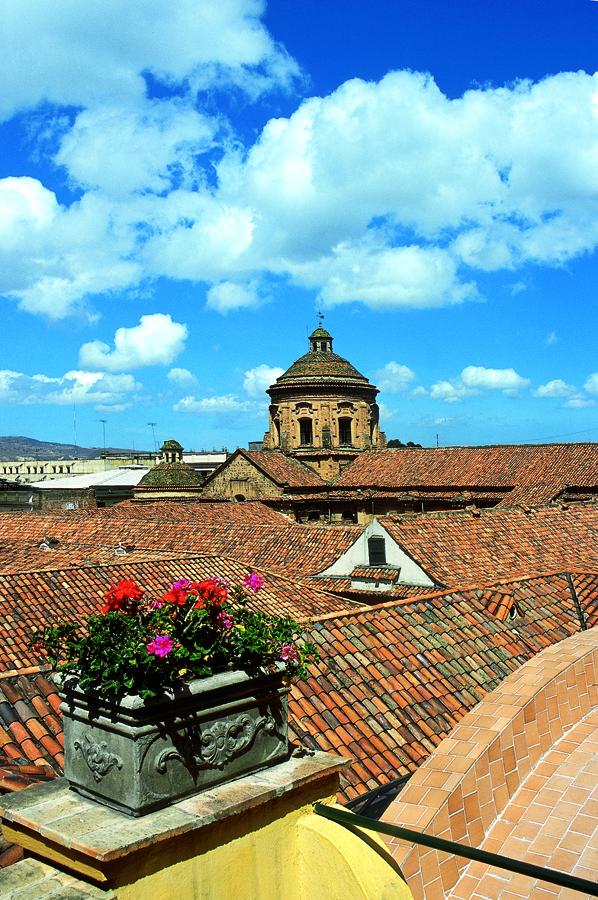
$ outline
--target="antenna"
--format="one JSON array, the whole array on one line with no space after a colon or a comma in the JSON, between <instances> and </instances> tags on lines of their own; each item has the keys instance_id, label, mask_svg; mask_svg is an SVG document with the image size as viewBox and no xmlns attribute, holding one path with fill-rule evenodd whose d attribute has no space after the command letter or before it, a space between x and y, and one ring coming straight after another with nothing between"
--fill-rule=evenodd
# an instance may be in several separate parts
<instances>
[{"instance_id":1,"label":"antenna","mask_svg":"<svg viewBox=\"0 0 598 900\"><path fill-rule=\"evenodd\" d=\"M76 404L73 400L73 425L74 441L74 445L77 449L77 432L76 409Z\"/></svg>"},{"instance_id":2,"label":"antenna","mask_svg":"<svg viewBox=\"0 0 598 900\"><path fill-rule=\"evenodd\" d=\"M156 422L147 422L148 426L151 428L154 447L154 452L157 452L157 447L155 435L155 428L157 424Z\"/></svg>"},{"instance_id":3,"label":"antenna","mask_svg":"<svg viewBox=\"0 0 598 900\"><path fill-rule=\"evenodd\" d=\"M103 439L103 451L104 465L104 469L106 469L106 426L107 420L105 419L98 420L102 423Z\"/></svg>"}]
</instances>

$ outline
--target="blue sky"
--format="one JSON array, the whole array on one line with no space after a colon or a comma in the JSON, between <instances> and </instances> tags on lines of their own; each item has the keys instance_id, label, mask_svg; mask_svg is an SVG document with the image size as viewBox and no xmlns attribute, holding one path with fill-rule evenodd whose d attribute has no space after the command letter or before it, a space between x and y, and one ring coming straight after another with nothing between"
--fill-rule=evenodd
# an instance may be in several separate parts
<instances>
[{"instance_id":1,"label":"blue sky","mask_svg":"<svg viewBox=\"0 0 598 900\"><path fill-rule=\"evenodd\" d=\"M598 436L597 281L598 261L598 3L587 0L457 0L348 0L324 3L315 0L92 0L0 0L3 15L0 42L0 290L4 304L0 391L0 432L72 443L101 444L104 418L108 445L150 448L152 421L159 440L174 436L188 448L236 447L263 436L267 415L265 387L305 349L320 308L336 348L381 388L382 420L388 437L442 444L595 440Z\"/></svg>"}]
</instances>

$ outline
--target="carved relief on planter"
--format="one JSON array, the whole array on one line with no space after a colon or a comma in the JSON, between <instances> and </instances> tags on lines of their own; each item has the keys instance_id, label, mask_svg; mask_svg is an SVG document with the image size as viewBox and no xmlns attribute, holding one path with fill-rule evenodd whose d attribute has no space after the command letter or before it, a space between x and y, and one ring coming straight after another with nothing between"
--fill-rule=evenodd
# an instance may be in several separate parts
<instances>
[{"instance_id":1,"label":"carved relief on planter","mask_svg":"<svg viewBox=\"0 0 598 900\"><path fill-rule=\"evenodd\" d=\"M193 682L176 694L145 702L139 697L124 697L120 703L104 701L81 693L72 683L62 687L62 706L65 735L65 775L72 789L131 815L140 815L217 784L279 762L288 756L287 687L282 682L282 672L266 673L252 678L243 672L231 672Z\"/></svg>"}]
</instances>

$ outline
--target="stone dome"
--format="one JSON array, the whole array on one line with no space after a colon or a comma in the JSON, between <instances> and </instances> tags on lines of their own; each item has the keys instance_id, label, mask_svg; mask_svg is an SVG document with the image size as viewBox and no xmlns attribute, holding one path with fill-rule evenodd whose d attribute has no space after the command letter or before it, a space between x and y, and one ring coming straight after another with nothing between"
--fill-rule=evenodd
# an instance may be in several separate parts
<instances>
[{"instance_id":1,"label":"stone dome","mask_svg":"<svg viewBox=\"0 0 598 900\"><path fill-rule=\"evenodd\" d=\"M311 350L294 362L285 373L277 379L276 384L281 384L302 379L347 380L364 384L369 384L368 380L347 360L330 351L326 352L315 352Z\"/></svg>"},{"instance_id":2,"label":"stone dome","mask_svg":"<svg viewBox=\"0 0 598 900\"><path fill-rule=\"evenodd\" d=\"M202 484L202 478L193 468L182 462L169 463L165 462L161 462L150 470L140 481L138 487L175 487L185 488L197 486Z\"/></svg>"}]
</instances>

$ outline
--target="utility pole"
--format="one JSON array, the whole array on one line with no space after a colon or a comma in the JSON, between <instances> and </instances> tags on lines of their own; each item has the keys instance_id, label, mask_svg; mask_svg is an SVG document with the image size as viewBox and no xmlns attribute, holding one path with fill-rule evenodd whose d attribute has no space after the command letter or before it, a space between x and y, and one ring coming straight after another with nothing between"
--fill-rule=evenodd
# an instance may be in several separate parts
<instances>
[{"instance_id":1,"label":"utility pole","mask_svg":"<svg viewBox=\"0 0 598 900\"><path fill-rule=\"evenodd\" d=\"M155 426L158 424L155 422L147 422L148 426L151 427L154 448L154 452L157 452L157 447L155 435Z\"/></svg>"}]
</instances>

